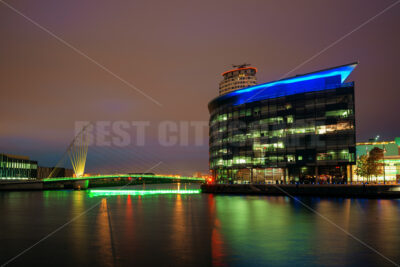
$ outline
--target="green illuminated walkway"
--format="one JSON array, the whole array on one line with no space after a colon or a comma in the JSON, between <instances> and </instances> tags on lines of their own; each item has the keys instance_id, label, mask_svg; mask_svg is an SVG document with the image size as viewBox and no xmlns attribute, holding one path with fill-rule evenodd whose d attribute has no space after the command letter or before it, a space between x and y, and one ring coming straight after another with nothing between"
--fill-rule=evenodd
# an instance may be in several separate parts
<instances>
[{"instance_id":1,"label":"green illuminated walkway","mask_svg":"<svg viewBox=\"0 0 400 267\"><path fill-rule=\"evenodd\" d=\"M172 190L164 189L162 190L90 190L89 192L90 196L102 196L123 195L150 195L169 194L198 194L202 193L200 189L180 190Z\"/></svg>"},{"instance_id":2,"label":"green illuminated walkway","mask_svg":"<svg viewBox=\"0 0 400 267\"><path fill-rule=\"evenodd\" d=\"M115 174L111 175L99 175L95 176L79 177L78 178L72 177L50 178L44 179L41 181L46 182L50 182L69 181L90 180L101 179L105 179L126 178L131 178L152 179L160 179L164 180L181 181L185 181L202 182L206 179L202 178L192 177L174 177L158 175L151 175L131 174Z\"/></svg>"}]
</instances>

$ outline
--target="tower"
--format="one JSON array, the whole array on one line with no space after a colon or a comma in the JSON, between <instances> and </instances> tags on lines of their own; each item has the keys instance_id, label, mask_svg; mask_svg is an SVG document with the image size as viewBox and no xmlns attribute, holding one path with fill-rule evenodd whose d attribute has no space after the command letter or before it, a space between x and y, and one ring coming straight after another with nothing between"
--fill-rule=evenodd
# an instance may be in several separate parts
<instances>
[{"instance_id":1,"label":"tower","mask_svg":"<svg viewBox=\"0 0 400 267\"><path fill-rule=\"evenodd\" d=\"M232 65L234 69L222 73L223 79L219 85L219 95L223 95L236 90L247 87L257 85L256 77L257 69L254 67L248 67L251 65L246 63L239 65Z\"/></svg>"}]
</instances>

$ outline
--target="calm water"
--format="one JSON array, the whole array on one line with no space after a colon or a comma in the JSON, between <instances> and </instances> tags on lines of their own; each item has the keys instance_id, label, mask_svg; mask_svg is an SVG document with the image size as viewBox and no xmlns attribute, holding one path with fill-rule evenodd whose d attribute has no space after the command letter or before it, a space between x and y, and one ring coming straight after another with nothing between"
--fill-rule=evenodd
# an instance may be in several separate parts
<instances>
[{"instance_id":1,"label":"calm water","mask_svg":"<svg viewBox=\"0 0 400 267\"><path fill-rule=\"evenodd\" d=\"M12 262L10 266L31 266L35 265L72 266L94 265L105 266L211 266L257 266L262 265L285 266L394 266L390 262L330 224L324 219L305 208L298 202L287 197L229 196L217 196L202 194L191 195L93 196L84 191L47 191L43 192L0 192L0 265L15 256L67 222L89 209L86 213L46 239ZM400 263L400 200L375 200L300 198L305 203L393 261Z\"/></svg>"}]
</instances>

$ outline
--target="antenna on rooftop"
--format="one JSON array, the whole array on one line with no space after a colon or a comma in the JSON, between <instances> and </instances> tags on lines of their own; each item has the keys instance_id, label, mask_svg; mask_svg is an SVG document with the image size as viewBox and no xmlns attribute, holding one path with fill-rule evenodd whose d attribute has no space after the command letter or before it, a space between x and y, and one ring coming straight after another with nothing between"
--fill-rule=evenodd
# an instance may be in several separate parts
<instances>
[{"instance_id":1,"label":"antenna on rooftop","mask_svg":"<svg viewBox=\"0 0 400 267\"><path fill-rule=\"evenodd\" d=\"M251 65L252 64L245 63L244 64L240 64L238 65L232 64L232 67L235 68L244 68Z\"/></svg>"}]
</instances>

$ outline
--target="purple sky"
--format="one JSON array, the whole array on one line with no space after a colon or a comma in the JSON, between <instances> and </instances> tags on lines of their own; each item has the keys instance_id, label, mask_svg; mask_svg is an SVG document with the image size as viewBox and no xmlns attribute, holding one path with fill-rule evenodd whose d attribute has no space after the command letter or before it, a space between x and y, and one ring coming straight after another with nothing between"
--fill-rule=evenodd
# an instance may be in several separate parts
<instances>
[{"instance_id":1,"label":"purple sky","mask_svg":"<svg viewBox=\"0 0 400 267\"><path fill-rule=\"evenodd\" d=\"M161 107L152 102L1 3L0 12L0 152L29 155L43 165L55 164L73 137L75 122L80 120L101 121L150 121L153 126L163 120L208 121L207 103L218 94L218 85L222 72L230 68L230 64L247 62L258 68L258 83L277 79L384 9L396 1L391 0L371 1L175 1L50 1L7 0L18 10L161 103ZM398 103L400 98L400 60L399 56L400 38L398 28L400 24L400 4L375 19L296 71L292 75L304 73L357 61L359 65L348 79L356 82L357 141L363 141L378 134L384 139L392 139L400 134ZM162 160L154 172L173 172L188 174L198 170L205 172L208 167L208 145L165 147L159 146L154 128L145 146L120 149L112 146L113 151L98 148L90 151L88 165L89 171L143 171Z\"/></svg>"}]
</instances>

